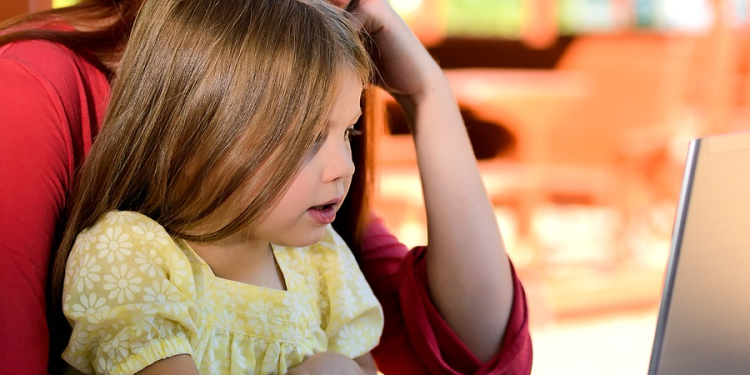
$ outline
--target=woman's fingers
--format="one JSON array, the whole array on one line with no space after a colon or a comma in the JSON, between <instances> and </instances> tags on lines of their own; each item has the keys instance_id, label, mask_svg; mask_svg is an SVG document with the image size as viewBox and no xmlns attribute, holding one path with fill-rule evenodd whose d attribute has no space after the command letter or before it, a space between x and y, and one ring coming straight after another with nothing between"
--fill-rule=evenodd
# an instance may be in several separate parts
<instances>
[{"instance_id":1,"label":"woman's fingers","mask_svg":"<svg viewBox=\"0 0 750 375\"><path fill-rule=\"evenodd\" d=\"M373 59L376 63L385 88L393 94L405 96L417 96L425 90L429 83L429 78L441 72L438 66L421 43L401 18L385 0L360 0L351 10L352 15L361 23L364 30L369 33L376 45L373 54Z\"/></svg>"}]
</instances>

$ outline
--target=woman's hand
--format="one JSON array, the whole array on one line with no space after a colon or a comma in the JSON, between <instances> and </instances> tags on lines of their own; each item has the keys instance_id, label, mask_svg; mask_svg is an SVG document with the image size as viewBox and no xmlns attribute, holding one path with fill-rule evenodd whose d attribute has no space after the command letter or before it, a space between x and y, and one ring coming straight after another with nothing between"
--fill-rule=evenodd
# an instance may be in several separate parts
<instances>
[{"instance_id":1,"label":"woman's hand","mask_svg":"<svg viewBox=\"0 0 750 375\"><path fill-rule=\"evenodd\" d=\"M434 81L443 77L440 68L421 43L386 0L361 0L347 5L348 9L362 25L364 29L373 39L376 45L372 56L378 68L382 86L398 99L402 97L418 97L426 92ZM340 0L335 2L340 6L345 4Z\"/></svg>"},{"instance_id":2,"label":"woman's hand","mask_svg":"<svg viewBox=\"0 0 750 375\"><path fill-rule=\"evenodd\" d=\"M288 372L286 375L375 375L376 373L374 362L369 353L354 360L339 353L327 351L315 354L304 361L299 365Z\"/></svg>"}]
</instances>

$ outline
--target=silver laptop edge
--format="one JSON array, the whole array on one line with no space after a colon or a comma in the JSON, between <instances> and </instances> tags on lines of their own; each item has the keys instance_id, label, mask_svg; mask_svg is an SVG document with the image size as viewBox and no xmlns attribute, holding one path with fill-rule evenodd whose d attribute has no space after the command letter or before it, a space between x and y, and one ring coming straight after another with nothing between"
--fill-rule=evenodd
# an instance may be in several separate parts
<instances>
[{"instance_id":1,"label":"silver laptop edge","mask_svg":"<svg viewBox=\"0 0 750 375\"><path fill-rule=\"evenodd\" d=\"M690 142L686 159L686 163L675 221L671 242L671 246L664 281L654 341L651 356L648 375L658 375L658 367L666 326L674 283L681 244L689 207L689 200L692 189L692 184L696 169L701 141L701 139L697 139Z\"/></svg>"}]
</instances>

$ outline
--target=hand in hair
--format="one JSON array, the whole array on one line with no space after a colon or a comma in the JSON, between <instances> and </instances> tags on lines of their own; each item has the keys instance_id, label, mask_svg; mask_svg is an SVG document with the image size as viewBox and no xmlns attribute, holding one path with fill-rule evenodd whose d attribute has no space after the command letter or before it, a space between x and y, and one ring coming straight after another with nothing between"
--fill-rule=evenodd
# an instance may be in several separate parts
<instances>
[{"instance_id":1,"label":"hand in hair","mask_svg":"<svg viewBox=\"0 0 750 375\"><path fill-rule=\"evenodd\" d=\"M321 352L310 357L293 369L289 371L286 375L376 375L375 363L369 354L355 359L354 360L341 354L334 352Z\"/></svg>"},{"instance_id":2,"label":"hand in hair","mask_svg":"<svg viewBox=\"0 0 750 375\"><path fill-rule=\"evenodd\" d=\"M365 31L370 35L377 46L371 56L377 65L381 85L398 99L402 97L417 97L430 90L431 83L436 76L443 76L440 68L421 43L387 1L381 0L362 0L349 3L347 7L360 23Z\"/></svg>"},{"instance_id":3,"label":"hand in hair","mask_svg":"<svg viewBox=\"0 0 750 375\"><path fill-rule=\"evenodd\" d=\"M385 0L361 0L348 8L372 37L376 45L373 57L382 79L381 85L392 94L404 110L416 146L417 160L424 193L429 247L425 257L429 290L436 309L481 362L489 361L500 349L513 301L513 287L512 274L492 205L485 190L459 109L448 82L439 67L416 37Z\"/></svg>"}]
</instances>

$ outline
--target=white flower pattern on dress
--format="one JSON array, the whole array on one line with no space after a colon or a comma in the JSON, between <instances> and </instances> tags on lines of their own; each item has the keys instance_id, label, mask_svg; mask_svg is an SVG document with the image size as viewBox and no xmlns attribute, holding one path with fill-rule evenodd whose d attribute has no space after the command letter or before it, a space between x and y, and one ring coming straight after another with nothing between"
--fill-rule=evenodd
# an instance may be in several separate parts
<instances>
[{"instance_id":1,"label":"white flower pattern on dress","mask_svg":"<svg viewBox=\"0 0 750 375\"><path fill-rule=\"evenodd\" d=\"M157 326L156 322L156 317L159 311L146 303L143 307L143 315L136 315L132 317L130 323L134 329L134 335L138 337L142 337L144 341L149 341L153 339L153 332L159 332L158 328L153 328Z\"/></svg>"},{"instance_id":2,"label":"white flower pattern on dress","mask_svg":"<svg viewBox=\"0 0 750 375\"><path fill-rule=\"evenodd\" d=\"M183 280L189 276L189 270L190 268L184 254L173 253L169 262L168 263L172 271L171 276L175 284L179 286L183 283Z\"/></svg>"},{"instance_id":3,"label":"white flower pattern on dress","mask_svg":"<svg viewBox=\"0 0 750 375\"><path fill-rule=\"evenodd\" d=\"M167 312L178 314L186 310L184 304L179 303L181 299L179 292L174 286L166 280L158 281L153 279L151 287L145 286L143 300L160 306Z\"/></svg>"},{"instance_id":4,"label":"white flower pattern on dress","mask_svg":"<svg viewBox=\"0 0 750 375\"><path fill-rule=\"evenodd\" d=\"M364 352L367 348L367 339L370 333L363 330L356 329L349 325L342 327L336 343L338 346L347 350L344 354Z\"/></svg>"},{"instance_id":5,"label":"white flower pattern on dress","mask_svg":"<svg viewBox=\"0 0 750 375\"><path fill-rule=\"evenodd\" d=\"M85 331L78 331L73 333L69 341L69 346L75 351L79 351L84 349L86 344L90 339L89 336L89 332Z\"/></svg>"},{"instance_id":6,"label":"white flower pattern on dress","mask_svg":"<svg viewBox=\"0 0 750 375\"><path fill-rule=\"evenodd\" d=\"M357 298L351 288L345 287L338 290L335 297L335 303L340 306L340 309L344 318L349 318L353 316L356 312L357 307Z\"/></svg>"},{"instance_id":7,"label":"white flower pattern on dress","mask_svg":"<svg viewBox=\"0 0 750 375\"><path fill-rule=\"evenodd\" d=\"M137 271L134 269L128 269L128 265L122 265L118 267L115 266L111 268L111 274L107 274L103 277L105 282L103 289L110 292L108 298L117 300L120 304L126 301L132 301L134 298L134 293L138 293L141 289L139 285L142 282L143 278L137 275Z\"/></svg>"},{"instance_id":8,"label":"white flower pattern on dress","mask_svg":"<svg viewBox=\"0 0 750 375\"><path fill-rule=\"evenodd\" d=\"M78 279L76 287L77 292L83 292L84 287L89 290L94 289L94 283L98 283L101 279L98 273L101 271L101 266L95 262L97 262L96 257L86 253L78 266L74 268L74 273Z\"/></svg>"},{"instance_id":9,"label":"white flower pattern on dress","mask_svg":"<svg viewBox=\"0 0 750 375\"><path fill-rule=\"evenodd\" d=\"M101 324L108 323L110 327L115 328L118 322L110 322L110 319L112 319L111 309L109 305L105 305L100 310L93 314L85 315L85 320L88 324L87 329L93 331L99 329Z\"/></svg>"},{"instance_id":10,"label":"white flower pattern on dress","mask_svg":"<svg viewBox=\"0 0 750 375\"><path fill-rule=\"evenodd\" d=\"M106 232L98 237L97 250L99 250L98 256L107 260L107 263L113 263L115 259L121 262L126 258L124 257L132 254L133 243L129 242L129 234L122 232L122 227L108 227Z\"/></svg>"},{"instance_id":11,"label":"white flower pattern on dress","mask_svg":"<svg viewBox=\"0 0 750 375\"><path fill-rule=\"evenodd\" d=\"M102 349L111 359L125 358L130 352L129 334L126 332L125 332L113 337L109 335L102 340L104 343Z\"/></svg>"},{"instance_id":12,"label":"white flower pattern on dress","mask_svg":"<svg viewBox=\"0 0 750 375\"><path fill-rule=\"evenodd\" d=\"M96 369L98 374L104 374L108 373L111 368L115 366L114 365L112 358L105 355L101 355L103 356L98 357L98 359L96 362Z\"/></svg>"},{"instance_id":13,"label":"white flower pattern on dress","mask_svg":"<svg viewBox=\"0 0 750 375\"><path fill-rule=\"evenodd\" d=\"M106 215L105 219L103 221L110 226L114 226L120 224L133 223L137 221L135 217L129 212L125 211L113 211Z\"/></svg>"},{"instance_id":14,"label":"white flower pattern on dress","mask_svg":"<svg viewBox=\"0 0 750 375\"><path fill-rule=\"evenodd\" d=\"M62 357L81 372L103 374L131 374L152 363L144 361L157 353L164 355L189 354L196 362L200 373L221 375L260 374L282 374L316 352L331 350L355 357L366 353L378 343L383 324L380 307L343 241L330 227L321 243L305 248L287 248L273 245L274 256L285 277L287 290L277 290L254 286L217 278L205 262L183 241L170 238L164 228L145 216L131 212L111 212L78 236L66 266L63 301L63 310L73 325L73 333Z\"/></svg>"},{"instance_id":15,"label":"white flower pattern on dress","mask_svg":"<svg viewBox=\"0 0 750 375\"><path fill-rule=\"evenodd\" d=\"M149 277L153 278L156 274L156 272L160 272L163 261L158 255L157 251L149 248L141 249L135 251L135 257L134 261L138 266L139 271L146 273Z\"/></svg>"},{"instance_id":16,"label":"white flower pattern on dress","mask_svg":"<svg viewBox=\"0 0 750 375\"><path fill-rule=\"evenodd\" d=\"M96 313L103 313L109 310L111 308L105 305L106 303L106 298L98 298L94 292L89 295L81 295L79 301L81 303L75 303L70 310L70 314L74 317L92 315Z\"/></svg>"},{"instance_id":17,"label":"white flower pattern on dress","mask_svg":"<svg viewBox=\"0 0 750 375\"><path fill-rule=\"evenodd\" d=\"M143 243L156 243L160 245L164 246L168 245L170 241L169 237L156 222L151 221L147 222L142 221L138 221L135 225L132 226L131 230L142 239Z\"/></svg>"}]
</instances>

